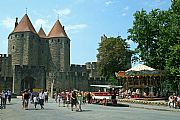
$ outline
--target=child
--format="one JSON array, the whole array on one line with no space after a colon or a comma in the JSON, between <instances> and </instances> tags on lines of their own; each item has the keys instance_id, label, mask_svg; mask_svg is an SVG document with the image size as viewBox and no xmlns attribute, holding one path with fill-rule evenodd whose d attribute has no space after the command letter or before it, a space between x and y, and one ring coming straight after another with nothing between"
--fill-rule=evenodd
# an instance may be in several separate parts
<instances>
[{"instance_id":1,"label":"child","mask_svg":"<svg viewBox=\"0 0 180 120\"><path fill-rule=\"evenodd\" d=\"M35 95L33 98L35 109L39 101L38 95Z\"/></svg>"}]
</instances>

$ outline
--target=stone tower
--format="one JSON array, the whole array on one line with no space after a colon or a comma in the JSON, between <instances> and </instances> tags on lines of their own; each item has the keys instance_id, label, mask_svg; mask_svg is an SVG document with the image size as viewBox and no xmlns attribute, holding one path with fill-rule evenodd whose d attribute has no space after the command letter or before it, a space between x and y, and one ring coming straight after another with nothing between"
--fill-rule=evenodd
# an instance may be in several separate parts
<instances>
[{"instance_id":1,"label":"stone tower","mask_svg":"<svg viewBox=\"0 0 180 120\"><path fill-rule=\"evenodd\" d=\"M49 33L48 35L49 41L50 57L50 67L51 65L50 70L52 71L65 72L70 70L70 40L67 35L64 29L64 25L63 27L58 19Z\"/></svg>"},{"instance_id":2,"label":"stone tower","mask_svg":"<svg viewBox=\"0 0 180 120\"><path fill-rule=\"evenodd\" d=\"M38 33L39 37L40 37L41 41L39 44L39 54L38 52L39 56L39 66L44 66L46 69L47 72L49 69L49 47L48 38L45 33L42 27L41 27Z\"/></svg>"},{"instance_id":3,"label":"stone tower","mask_svg":"<svg viewBox=\"0 0 180 120\"><path fill-rule=\"evenodd\" d=\"M19 23L18 25L16 20L16 24L15 27L13 31L9 36L8 39L8 54L11 54L12 56L12 66L17 65L22 65L37 66L38 64L38 59L39 41L39 37L32 24L26 13Z\"/></svg>"},{"instance_id":4,"label":"stone tower","mask_svg":"<svg viewBox=\"0 0 180 120\"><path fill-rule=\"evenodd\" d=\"M33 90L47 89L53 93L54 91L67 90L77 89L85 91L89 90L89 84L98 83L104 83L103 80L97 81L97 77L95 73L95 64L81 65L70 65L70 40L65 31L64 26L62 26L59 20L57 20L47 36L41 26L40 31L37 33L32 24L27 14L25 14L18 24L18 18L16 18L15 27L13 31L9 34L8 39L8 55L0 55L0 90L6 88L11 88L13 93L19 94L21 90L28 89ZM87 66L92 66L94 67L87 68Z\"/></svg>"},{"instance_id":5,"label":"stone tower","mask_svg":"<svg viewBox=\"0 0 180 120\"><path fill-rule=\"evenodd\" d=\"M45 40L42 40L37 33L34 28L27 14L26 13L18 24L17 18L15 23L15 27L12 33L11 32L8 38L8 52L11 56L12 62L12 70L13 88L13 92L18 93L22 90L25 89L42 88L44 89L46 85L46 74L44 62L41 57L43 56L43 50L44 46L48 46L43 43L46 43Z\"/></svg>"}]
</instances>

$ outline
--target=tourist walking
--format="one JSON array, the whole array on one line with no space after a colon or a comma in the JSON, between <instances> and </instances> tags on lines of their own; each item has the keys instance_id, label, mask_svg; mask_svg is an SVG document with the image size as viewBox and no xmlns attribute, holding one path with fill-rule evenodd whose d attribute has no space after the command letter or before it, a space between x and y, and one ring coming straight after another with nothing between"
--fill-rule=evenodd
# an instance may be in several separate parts
<instances>
[{"instance_id":1,"label":"tourist walking","mask_svg":"<svg viewBox=\"0 0 180 120\"><path fill-rule=\"evenodd\" d=\"M39 103L41 107L41 109L45 109L44 108L43 105L44 107L44 103L45 97L44 90L42 90L39 94Z\"/></svg>"},{"instance_id":2,"label":"tourist walking","mask_svg":"<svg viewBox=\"0 0 180 120\"><path fill-rule=\"evenodd\" d=\"M39 98L37 94L35 94L33 98L34 105L35 109L36 107L39 102Z\"/></svg>"},{"instance_id":3,"label":"tourist walking","mask_svg":"<svg viewBox=\"0 0 180 120\"><path fill-rule=\"evenodd\" d=\"M88 104L91 104L92 102L92 97L91 92L88 92L87 97Z\"/></svg>"},{"instance_id":4,"label":"tourist walking","mask_svg":"<svg viewBox=\"0 0 180 120\"><path fill-rule=\"evenodd\" d=\"M71 92L66 92L65 96L66 94L66 102L68 108L69 106L71 97L70 93L71 95Z\"/></svg>"},{"instance_id":5,"label":"tourist walking","mask_svg":"<svg viewBox=\"0 0 180 120\"><path fill-rule=\"evenodd\" d=\"M58 97L58 93L56 91L54 94L55 101L57 104Z\"/></svg>"},{"instance_id":6,"label":"tourist walking","mask_svg":"<svg viewBox=\"0 0 180 120\"><path fill-rule=\"evenodd\" d=\"M28 109L29 100L30 96L27 89L26 91L25 89L23 96L22 100L23 98L23 107L24 109Z\"/></svg>"},{"instance_id":7,"label":"tourist walking","mask_svg":"<svg viewBox=\"0 0 180 120\"><path fill-rule=\"evenodd\" d=\"M61 93L63 103L63 107L65 107L66 99L66 92L65 91Z\"/></svg>"},{"instance_id":8,"label":"tourist walking","mask_svg":"<svg viewBox=\"0 0 180 120\"><path fill-rule=\"evenodd\" d=\"M71 109L73 112L73 107L74 105L77 112L77 96L76 91L73 91L71 97Z\"/></svg>"},{"instance_id":9,"label":"tourist walking","mask_svg":"<svg viewBox=\"0 0 180 120\"><path fill-rule=\"evenodd\" d=\"M61 93L59 93L57 99L58 97L58 105L60 108L60 103L62 98Z\"/></svg>"},{"instance_id":10,"label":"tourist walking","mask_svg":"<svg viewBox=\"0 0 180 120\"><path fill-rule=\"evenodd\" d=\"M48 100L48 91L46 89L44 93L45 95L45 101L47 104Z\"/></svg>"},{"instance_id":11,"label":"tourist walking","mask_svg":"<svg viewBox=\"0 0 180 120\"><path fill-rule=\"evenodd\" d=\"M9 102L10 104L11 100L12 93L10 89L7 91L8 102Z\"/></svg>"},{"instance_id":12,"label":"tourist walking","mask_svg":"<svg viewBox=\"0 0 180 120\"><path fill-rule=\"evenodd\" d=\"M78 110L81 111L82 111L81 105L82 105L83 100L83 96L81 92L78 92L77 98L78 104Z\"/></svg>"},{"instance_id":13,"label":"tourist walking","mask_svg":"<svg viewBox=\"0 0 180 120\"><path fill-rule=\"evenodd\" d=\"M2 108L4 108L5 110L6 106L6 98L7 100L5 90L2 90L1 97L1 104Z\"/></svg>"}]
</instances>

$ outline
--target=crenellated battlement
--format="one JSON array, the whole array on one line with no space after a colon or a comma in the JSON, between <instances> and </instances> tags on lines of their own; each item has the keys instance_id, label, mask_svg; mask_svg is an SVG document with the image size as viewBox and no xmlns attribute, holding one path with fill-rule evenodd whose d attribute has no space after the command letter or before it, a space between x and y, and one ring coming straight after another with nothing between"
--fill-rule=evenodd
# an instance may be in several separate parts
<instances>
[{"instance_id":1,"label":"crenellated battlement","mask_svg":"<svg viewBox=\"0 0 180 120\"><path fill-rule=\"evenodd\" d=\"M14 93L17 93L21 91L21 89L25 89L29 86L31 89L38 88L52 90L51 87L54 87L53 89L59 90L60 89L70 89L72 88L84 90L88 90L89 88L88 82L91 83L99 83L99 84L104 82L98 75L96 71L96 62L88 62L84 65L70 64L70 40L61 24L58 19L47 36L43 30L43 29L37 33L26 13L25 15L18 24L18 19L16 19L14 31L8 35L8 54L0 54L0 73L1 77L4 73L4 76L11 78L11 85L10 86ZM102 39L106 39L106 36L103 36ZM25 24L21 21L24 21L28 24ZM54 81L54 85L52 86L52 81Z\"/></svg>"},{"instance_id":2,"label":"crenellated battlement","mask_svg":"<svg viewBox=\"0 0 180 120\"><path fill-rule=\"evenodd\" d=\"M7 58L11 56L10 54L0 54L0 58Z\"/></svg>"},{"instance_id":3,"label":"crenellated battlement","mask_svg":"<svg viewBox=\"0 0 180 120\"><path fill-rule=\"evenodd\" d=\"M85 65L86 65L86 69L96 69L96 62L86 62Z\"/></svg>"},{"instance_id":4,"label":"crenellated battlement","mask_svg":"<svg viewBox=\"0 0 180 120\"><path fill-rule=\"evenodd\" d=\"M86 65L81 65L71 64L70 69L70 71L80 71L78 72L86 71Z\"/></svg>"},{"instance_id":5,"label":"crenellated battlement","mask_svg":"<svg viewBox=\"0 0 180 120\"><path fill-rule=\"evenodd\" d=\"M37 69L37 70L41 69L45 69L45 67L43 66L34 66L20 65L15 65L16 70L17 69L20 69L23 70L21 69L26 70L33 69L33 70Z\"/></svg>"}]
</instances>

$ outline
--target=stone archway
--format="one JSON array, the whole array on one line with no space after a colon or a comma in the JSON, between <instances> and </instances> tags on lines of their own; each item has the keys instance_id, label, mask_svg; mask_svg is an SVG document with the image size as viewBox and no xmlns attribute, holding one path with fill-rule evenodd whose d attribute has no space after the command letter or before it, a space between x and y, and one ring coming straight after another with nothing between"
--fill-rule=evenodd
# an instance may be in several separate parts
<instances>
[{"instance_id":1,"label":"stone archway","mask_svg":"<svg viewBox=\"0 0 180 120\"><path fill-rule=\"evenodd\" d=\"M32 91L33 89L34 87L35 89L35 79L32 77L29 76L25 77L25 78L21 80L21 90L28 89Z\"/></svg>"}]
</instances>

